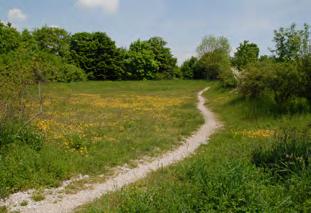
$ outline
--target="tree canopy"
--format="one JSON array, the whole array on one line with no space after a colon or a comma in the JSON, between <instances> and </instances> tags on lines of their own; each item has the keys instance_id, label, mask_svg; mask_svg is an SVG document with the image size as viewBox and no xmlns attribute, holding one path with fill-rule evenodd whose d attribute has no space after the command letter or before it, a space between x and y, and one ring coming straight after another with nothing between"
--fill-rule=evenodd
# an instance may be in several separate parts
<instances>
[{"instance_id":1,"label":"tree canopy","mask_svg":"<svg viewBox=\"0 0 311 213\"><path fill-rule=\"evenodd\" d=\"M70 44L72 60L81 68L87 73L90 79L103 80L109 79L110 80L117 80L121 78L121 73L123 72L121 68L119 59L120 55L119 51L116 46L115 42L110 39L106 33L99 32L91 33L84 32L74 34L71 38Z\"/></svg>"},{"instance_id":2,"label":"tree canopy","mask_svg":"<svg viewBox=\"0 0 311 213\"><path fill-rule=\"evenodd\" d=\"M201 42L197 48L197 53L199 57L200 58L206 54L207 53L213 52L217 50L220 50L228 54L229 56L231 49L230 44L227 38L222 36L218 37L211 35L204 37Z\"/></svg>"},{"instance_id":3,"label":"tree canopy","mask_svg":"<svg viewBox=\"0 0 311 213\"><path fill-rule=\"evenodd\" d=\"M234 55L233 64L240 70L246 66L247 64L256 62L258 60L259 54L259 47L254 43L249 43L249 41L243 41L245 42L241 43Z\"/></svg>"},{"instance_id":4,"label":"tree canopy","mask_svg":"<svg viewBox=\"0 0 311 213\"><path fill-rule=\"evenodd\" d=\"M287 28L282 27L279 29L274 31L274 37L273 41L275 42L275 49L271 50L279 61L292 61L304 56L310 53L309 47L310 27L308 24L304 24L304 28L299 30L296 25L297 24L293 24L289 27L285 27Z\"/></svg>"},{"instance_id":5,"label":"tree canopy","mask_svg":"<svg viewBox=\"0 0 311 213\"><path fill-rule=\"evenodd\" d=\"M60 28L43 26L45 27L36 29L32 34L37 43L40 50L65 58L68 58L70 54L70 50L69 41L70 37L69 33L65 30Z\"/></svg>"}]
</instances>

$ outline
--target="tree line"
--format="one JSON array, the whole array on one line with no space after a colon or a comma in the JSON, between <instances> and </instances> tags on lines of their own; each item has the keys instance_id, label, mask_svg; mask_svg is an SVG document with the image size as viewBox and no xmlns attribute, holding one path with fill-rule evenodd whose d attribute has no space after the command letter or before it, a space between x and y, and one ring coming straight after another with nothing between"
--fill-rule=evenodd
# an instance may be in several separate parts
<instances>
[{"instance_id":1,"label":"tree line","mask_svg":"<svg viewBox=\"0 0 311 213\"><path fill-rule=\"evenodd\" d=\"M299 29L295 23L287 27L282 27L274 31L274 36L273 40L275 47L270 50L272 55L259 55L260 50L257 44L247 41L243 41L236 50L233 57L230 56L230 45L228 40L224 37L206 36L197 49L197 57L193 57L185 61L181 67L181 71L184 78L189 79L202 79L202 78L221 81L224 87L236 88L240 95L250 100L258 100L262 99L265 102L273 102L279 109L287 111L299 111L310 110L311 96L311 55L310 32L310 26L306 23L303 28Z\"/></svg>"},{"instance_id":2,"label":"tree line","mask_svg":"<svg viewBox=\"0 0 311 213\"><path fill-rule=\"evenodd\" d=\"M45 79L51 81L67 82L87 79L92 80L143 80L166 79L173 79L177 73L177 60L172 54L170 48L167 47L167 43L162 37L153 37L148 40L138 40L133 42L128 49L117 47L115 42L105 32L96 32L92 33L86 32L81 32L70 35L65 29L45 26L31 31L26 29L21 32L18 31L9 24L0 23L0 61L1 65L10 66L7 62L7 58L13 58L17 55L24 56L25 61ZM39 70L36 66L40 66ZM19 70L20 74L23 70Z\"/></svg>"}]
</instances>

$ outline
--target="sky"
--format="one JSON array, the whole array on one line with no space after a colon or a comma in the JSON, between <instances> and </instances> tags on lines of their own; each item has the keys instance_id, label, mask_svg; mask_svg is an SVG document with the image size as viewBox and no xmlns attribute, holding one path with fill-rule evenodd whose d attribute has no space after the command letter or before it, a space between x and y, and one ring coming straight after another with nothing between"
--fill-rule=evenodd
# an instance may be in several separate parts
<instances>
[{"instance_id":1,"label":"sky","mask_svg":"<svg viewBox=\"0 0 311 213\"><path fill-rule=\"evenodd\" d=\"M121 47L128 47L131 42L138 39L147 39L153 36L161 36L166 40L173 53L178 59L180 63L184 60L196 54L196 48L205 35L225 36L229 39L233 52L242 41L248 40L259 45L262 54L270 54L268 48L273 48L273 30L283 26L289 26L292 22L302 26L304 22L311 24L311 0L0 0L0 20L9 21L20 30L25 28L34 29L44 25L61 27L72 33L85 31L90 32L100 31L105 32Z\"/></svg>"}]
</instances>

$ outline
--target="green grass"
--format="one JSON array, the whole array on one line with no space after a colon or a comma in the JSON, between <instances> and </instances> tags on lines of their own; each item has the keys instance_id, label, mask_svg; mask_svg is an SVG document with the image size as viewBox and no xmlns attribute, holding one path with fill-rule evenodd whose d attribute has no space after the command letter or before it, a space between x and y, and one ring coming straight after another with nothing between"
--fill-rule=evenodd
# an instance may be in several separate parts
<instances>
[{"instance_id":1,"label":"green grass","mask_svg":"<svg viewBox=\"0 0 311 213\"><path fill-rule=\"evenodd\" d=\"M154 155L171 148L179 143L182 138L191 134L203 121L196 107L197 100L196 95L198 91L206 87L207 83L203 81L172 81L110 82L86 82L66 84L48 84L43 87L44 100L43 115L34 121L33 125L40 129L44 137L44 143L39 145L21 141L20 143L10 143L0 148L0 197L5 197L10 193L31 188L52 187L58 186L64 180L80 174L94 176L108 172L110 168L127 163L146 155ZM28 105L27 110L35 112L39 106L38 101Z\"/></svg>"},{"instance_id":2,"label":"green grass","mask_svg":"<svg viewBox=\"0 0 311 213\"><path fill-rule=\"evenodd\" d=\"M77 210L79 212L87 212L91 213L102 212L311 212L311 167L306 167L302 173L293 173L285 179L276 179L274 172L269 169L259 166L252 162L255 153L262 149L273 150L264 154L269 156L285 148L272 148L280 146L274 144L279 142L272 136L280 129L287 127L305 128L310 125L311 114L298 114L286 115L276 114L271 111L270 103L258 102L250 102L240 99L235 92L223 89L216 83L210 83L211 88L206 94L208 105L218 116L226 127L212 137L209 144L202 146L196 155L176 165L153 173L147 178L120 191L106 195L96 201ZM309 148L310 142L303 149Z\"/></svg>"}]
</instances>

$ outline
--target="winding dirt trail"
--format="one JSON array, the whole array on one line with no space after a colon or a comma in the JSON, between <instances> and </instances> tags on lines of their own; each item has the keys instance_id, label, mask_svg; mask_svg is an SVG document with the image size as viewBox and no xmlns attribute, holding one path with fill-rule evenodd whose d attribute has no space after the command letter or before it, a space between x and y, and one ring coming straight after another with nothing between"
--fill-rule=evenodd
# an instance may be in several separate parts
<instances>
[{"instance_id":1,"label":"winding dirt trail","mask_svg":"<svg viewBox=\"0 0 311 213\"><path fill-rule=\"evenodd\" d=\"M90 189L82 190L75 194L64 195L56 201L54 196L50 198L48 194L45 200L38 202L29 204L23 207L22 206L14 207L17 203L22 202L26 195L23 197L19 195L18 197L21 201L17 201L15 196L9 198L5 203L10 210L19 210L20 212L31 213L61 213L70 212L81 205L88 203L96 199L109 192L115 191L123 187L146 177L150 173L159 169L173 164L193 154L200 145L208 143L209 138L221 125L216 119L214 114L205 107L205 100L202 95L202 94L209 89L207 88L198 93L198 102L197 107L203 116L205 121L198 131L196 132L181 145L174 150L168 152L159 157L147 162L140 163L137 167L120 173L108 179L103 183L92 184Z\"/></svg>"}]
</instances>

